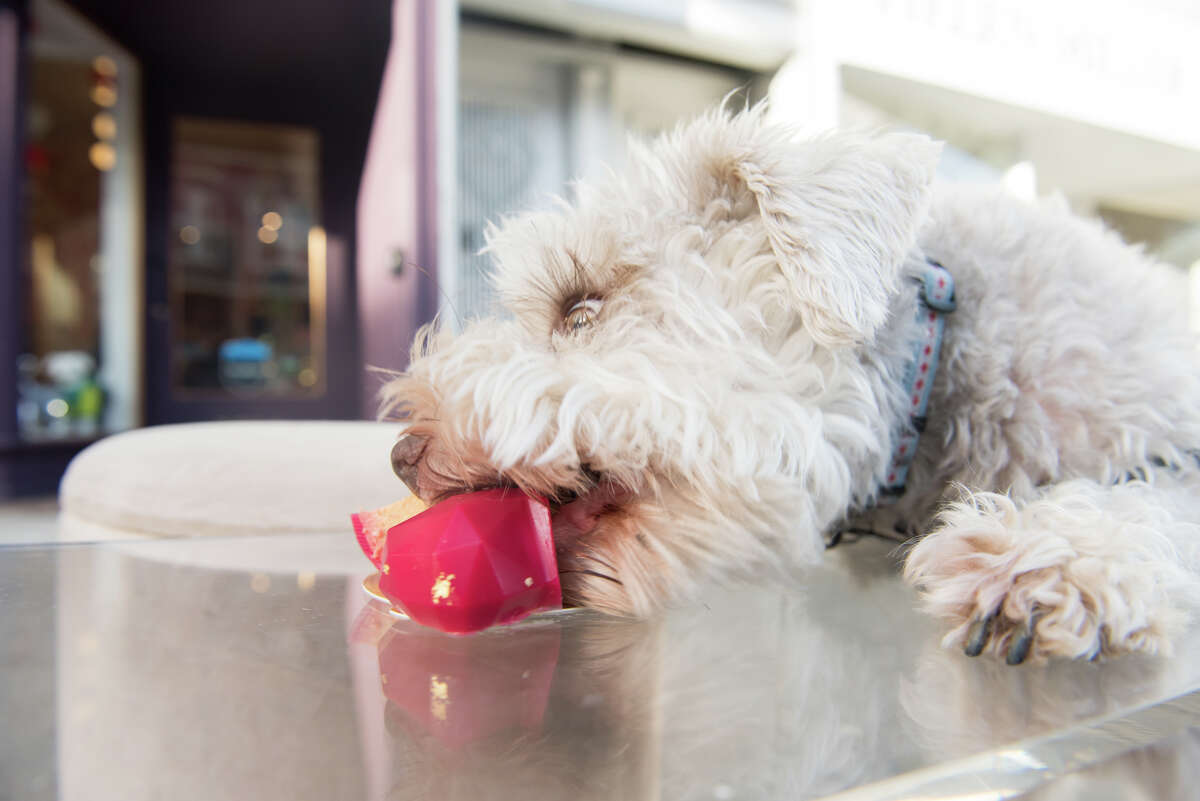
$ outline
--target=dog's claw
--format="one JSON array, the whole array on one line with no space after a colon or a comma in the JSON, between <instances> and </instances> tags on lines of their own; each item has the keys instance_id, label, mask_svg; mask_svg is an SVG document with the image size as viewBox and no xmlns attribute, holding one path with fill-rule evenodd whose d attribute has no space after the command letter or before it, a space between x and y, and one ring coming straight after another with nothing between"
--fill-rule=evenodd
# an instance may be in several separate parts
<instances>
[{"instance_id":1,"label":"dog's claw","mask_svg":"<svg viewBox=\"0 0 1200 801\"><path fill-rule=\"evenodd\" d=\"M964 652L967 656L975 657L981 654L990 637L996 615L996 611L985 616L975 619L970 625L967 634Z\"/></svg>"},{"instance_id":2,"label":"dog's claw","mask_svg":"<svg viewBox=\"0 0 1200 801\"><path fill-rule=\"evenodd\" d=\"M1036 618L1031 618L1019 626L1014 632L1006 656L1006 664L1011 665L1018 665L1023 663L1029 655L1034 637L1036 622Z\"/></svg>"}]
</instances>

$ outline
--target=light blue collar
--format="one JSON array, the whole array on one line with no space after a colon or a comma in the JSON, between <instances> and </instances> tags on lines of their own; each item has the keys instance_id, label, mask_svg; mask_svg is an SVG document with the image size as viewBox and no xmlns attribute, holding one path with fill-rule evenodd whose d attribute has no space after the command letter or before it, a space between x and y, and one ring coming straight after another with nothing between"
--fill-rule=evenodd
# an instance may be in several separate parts
<instances>
[{"instance_id":1,"label":"light blue collar","mask_svg":"<svg viewBox=\"0 0 1200 801\"><path fill-rule=\"evenodd\" d=\"M886 503L904 493L908 473L921 435L925 428L929 401L937 369L945 325L945 315L954 311L956 307L953 278L942 265L932 260L926 260L921 288L918 294L917 315L919 334L913 345L913 356L907 367L904 379L909 405L908 421L898 434L885 480L880 489L880 503Z\"/></svg>"}]
</instances>

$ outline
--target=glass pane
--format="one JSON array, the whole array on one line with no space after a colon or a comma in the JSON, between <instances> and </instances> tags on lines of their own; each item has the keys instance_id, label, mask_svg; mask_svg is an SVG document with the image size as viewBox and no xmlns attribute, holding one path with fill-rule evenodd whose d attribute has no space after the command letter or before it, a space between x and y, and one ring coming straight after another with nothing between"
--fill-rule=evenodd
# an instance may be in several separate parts
<instances>
[{"instance_id":1,"label":"glass pane","mask_svg":"<svg viewBox=\"0 0 1200 801\"><path fill-rule=\"evenodd\" d=\"M75 12L53 0L38 0L31 5L33 20L28 73L24 165L26 306L27 314L22 353L17 365L19 381L18 420L22 438L32 440L89 437L138 424L140 416L140 275L141 214L136 62Z\"/></svg>"},{"instance_id":2,"label":"glass pane","mask_svg":"<svg viewBox=\"0 0 1200 801\"><path fill-rule=\"evenodd\" d=\"M553 196L570 196L569 180L604 174L609 166L620 166L627 134L650 137L719 103L728 93L748 83L748 74L716 66L579 46L568 51L525 35L511 35L483 26L466 25L463 30L459 51L459 74L457 163L458 243L453 269L447 281L445 316L459 322L504 311L495 307L495 293L489 278L491 257L481 252L486 224L510 213L554 205Z\"/></svg>"},{"instance_id":3,"label":"glass pane","mask_svg":"<svg viewBox=\"0 0 1200 801\"><path fill-rule=\"evenodd\" d=\"M489 280L490 256L482 252L484 231L488 222L515 210L542 203L565 184L568 176L560 133L562 116L552 93L550 99L541 105L461 98L459 104L458 186L460 227L458 260L460 265L454 311L462 322L493 313L494 290Z\"/></svg>"},{"instance_id":4,"label":"glass pane","mask_svg":"<svg viewBox=\"0 0 1200 801\"><path fill-rule=\"evenodd\" d=\"M318 223L318 139L315 131L293 127L182 118L173 127L168 287L171 319L171 375L174 394L247 397L314 396L324 392L325 298L325 237Z\"/></svg>"}]
</instances>

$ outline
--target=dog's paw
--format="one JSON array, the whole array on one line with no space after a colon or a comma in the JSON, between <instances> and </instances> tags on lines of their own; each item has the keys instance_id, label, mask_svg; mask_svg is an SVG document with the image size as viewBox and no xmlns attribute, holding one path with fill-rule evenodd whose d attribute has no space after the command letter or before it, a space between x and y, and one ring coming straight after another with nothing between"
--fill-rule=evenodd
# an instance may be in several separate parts
<instances>
[{"instance_id":1,"label":"dog's paw","mask_svg":"<svg viewBox=\"0 0 1200 801\"><path fill-rule=\"evenodd\" d=\"M1073 561L1061 566L1025 572L1008 577L1009 589L995 606L977 601L944 640L944 645L961 645L968 657L986 653L1002 656L1010 666L1054 657L1092 659L1102 655L1136 652L1162 654L1170 651L1170 638L1163 626L1137 609L1138 599L1126 589L1110 588L1100 595L1092 591L1094 584L1076 575L1081 567L1088 572L1098 572Z\"/></svg>"},{"instance_id":2,"label":"dog's paw","mask_svg":"<svg viewBox=\"0 0 1200 801\"><path fill-rule=\"evenodd\" d=\"M953 623L942 644L962 648L967 655L991 654L1012 664L1056 658L1087 659L1132 652L1169 654L1173 637L1186 623L1186 615L1172 604L1167 589L1177 580L1179 568L1160 551L1114 527L1114 521L1040 515L1035 502L1021 510L1005 496L979 494L966 503L955 504L940 517L941 526L916 543L908 557L904 575L921 589L926 610Z\"/></svg>"}]
</instances>

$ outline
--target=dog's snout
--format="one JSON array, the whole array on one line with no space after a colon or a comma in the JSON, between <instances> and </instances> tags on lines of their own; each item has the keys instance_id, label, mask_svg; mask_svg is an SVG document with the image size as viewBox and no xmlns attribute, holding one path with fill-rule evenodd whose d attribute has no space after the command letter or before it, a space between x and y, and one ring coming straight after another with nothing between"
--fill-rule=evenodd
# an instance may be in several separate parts
<instances>
[{"instance_id":1,"label":"dog's snout","mask_svg":"<svg viewBox=\"0 0 1200 801\"><path fill-rule=\"evenodd\" d=\"M418 486L418 468L419 462L428 441L427 437L410 434L399 439L393 447L391 453L391 461L394 472L408 487L414 494L419 495Z\"/></svg>"}]
</instances>

